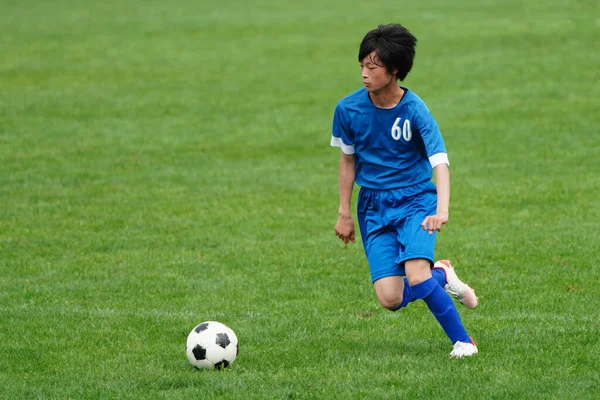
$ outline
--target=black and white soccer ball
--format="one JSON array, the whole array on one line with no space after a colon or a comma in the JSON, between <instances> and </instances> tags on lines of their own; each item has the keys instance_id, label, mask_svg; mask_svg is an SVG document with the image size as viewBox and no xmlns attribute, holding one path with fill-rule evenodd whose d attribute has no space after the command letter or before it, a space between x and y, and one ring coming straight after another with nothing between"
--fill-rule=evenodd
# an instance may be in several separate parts
<instances>
[{"instance_id":1,"label":"black and white soccer ball","mask_svg":"<svg viewBox=\"0 0 600 400\"><path fill-rule=\"evenodd\" d=\"M187 338L186 349L187 358L192 365L199 369L220 369L225 368L231 365L237 357L238 349L238 340L236 335L232 329L222 323L214 321L207 321L196 326L189 334Z\"/></svg>"}]
</instances>

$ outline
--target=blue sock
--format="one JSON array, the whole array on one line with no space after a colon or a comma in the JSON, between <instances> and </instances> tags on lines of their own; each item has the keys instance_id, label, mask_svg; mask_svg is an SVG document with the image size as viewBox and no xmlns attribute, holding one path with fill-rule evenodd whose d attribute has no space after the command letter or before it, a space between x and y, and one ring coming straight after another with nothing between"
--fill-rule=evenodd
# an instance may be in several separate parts
<instances>
[{"instance_id":1,"label":"blue sock","mask_svg":"<svg viewBox=\"0 0 600 400\"><path fill-rule=\"evenodd\" d=\"M432 276L438 283L442 288L447 284L446 275L444 271L440 268L434 268L431 270Z\"/></svg>"},{"instance_id":2,"label":"blue sock","mask_svg":"<svg viewBox=\"0 0 600 400\"><path fill-rule=\"evenodd\" d=\"M404 284L403 299L401 303L395 311L407 306L408 304L416 299L412 291L412 289L408 282L407 278L404 278ZM445 272L440 268L433 268L432 271L432 276L438 283L442 288L447 284Z\"/></svg>"},{"instance_id":3,"label":"blue sock","mask_svg":"<svg viewBox=\"0 0 600 400\"><path fill-rule=\"evenodd\" d=\"M422 298L425 302L432 313L436 318L451 341L455 344L457 341L470 342L470 338L467 333L463 325L459 315L453 302L449 295L442 289L434 278L430 278L416 285L412 286L412 294L415 299Z\"/></svg>"},{"instance_id":4,"label":"blue sock","mask_svg":"<svg viewBox=\"0 0 600 400\"><path fill-rule=\"evenodd\" d=\"M415 300L415 298L412 292L412 289L408 282L407 278L404 278L404 286L402 302L401 303L395 311L396 311L406 306L411 302Z\"/></svg>"}]
</instances>

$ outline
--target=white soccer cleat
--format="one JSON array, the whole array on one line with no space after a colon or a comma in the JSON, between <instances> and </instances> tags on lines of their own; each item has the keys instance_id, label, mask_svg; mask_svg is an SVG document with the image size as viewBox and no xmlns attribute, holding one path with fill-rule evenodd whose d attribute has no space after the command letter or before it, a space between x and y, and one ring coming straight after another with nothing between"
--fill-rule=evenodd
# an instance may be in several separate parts
<instances>
[{"instance_id":1,"label":"white soccer cleat","mask_svg":"<svg viewBox=\"0 0 600 400\"><path fill-rule=\"evenodd\" d=\"M459 358L471 356L478 353L478 349L471 337L471 342L462 342L458 341L454 344L453 349L449 356L452 358Z\"/></svg>"},{"instance_id":2,"label":"white soccer cleat","mask_svg":"<svg viewBox=\"0 0 600 400\"><path fill-rule=\"evenodd\" d=\"M446 276L446 280L447 284L444 286L444 290L462 304L470 309L476 308L478 304L478 299L473 289L459 279L449 260L440 260L435 263L433 268L439 268L443 270Z\"/></svg>"}]
</instances>

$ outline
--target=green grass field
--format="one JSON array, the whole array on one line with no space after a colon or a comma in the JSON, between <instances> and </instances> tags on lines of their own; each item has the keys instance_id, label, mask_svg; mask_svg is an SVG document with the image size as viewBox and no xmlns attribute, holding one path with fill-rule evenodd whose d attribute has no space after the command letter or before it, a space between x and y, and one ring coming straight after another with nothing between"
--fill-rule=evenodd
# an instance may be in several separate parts
<instances>
[{"instance_id":1,"label":"green grass field","mask_svg":"<svg viewBox=\"0 0 600 400\"><path fill-rule=\"evenodd\" d=\"M343 1L146 1L0 1L0 399L600 399L600 232L599 102L600 96L600 13L596 1L389 1L353 4ZM459 309L465 325L478 342L481 353L471 359L449 360L450 344L422 301L396 314L380 308L375 297L361 243L345 246L332 234L337 214L337 149L329 147L331 120L336 101L361 86L356 56L361 37L379 23L403 22L419 39L415 66L405 83L425 100L442 129L451 160L452 190L450 222L438 237L436 257L453 259L461 277L477 289L481 306L475 310ZM240 340L240 354L230 370L200 372L189 365L184 352L186 335L197 323L214 319L232 326Z\"/></svg>"}]
</instances>

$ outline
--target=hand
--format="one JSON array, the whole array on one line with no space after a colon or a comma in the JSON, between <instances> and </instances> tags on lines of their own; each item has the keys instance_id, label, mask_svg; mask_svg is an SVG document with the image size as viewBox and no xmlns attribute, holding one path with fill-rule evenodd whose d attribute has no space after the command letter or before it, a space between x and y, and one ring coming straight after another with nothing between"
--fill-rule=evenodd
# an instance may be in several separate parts
<instances>
[{"instance_id":1,"label":"hand","mask_svg":"<svg viewBox=\"0 0 600 400\"><path fill-rule=\"evenodd\" d=\"M429 234L433 234L434 231L440 232L443 224L448 223L448 213L437 212L434 216L427 216L424 220L421 225L423 229L429 231Z\"/></svg>"},{"instance_id":2,"label":"hand","mask_svg":"<svg viewBox=\"0 0 600 400\"><path fill-rule=\"evenodd\" d=\"M353 220L351 216L340 215L336 224L335 228L335 232L338 237L346 244L350 241L355 242L355 225Z\"/></svg>"}]
</instances>

